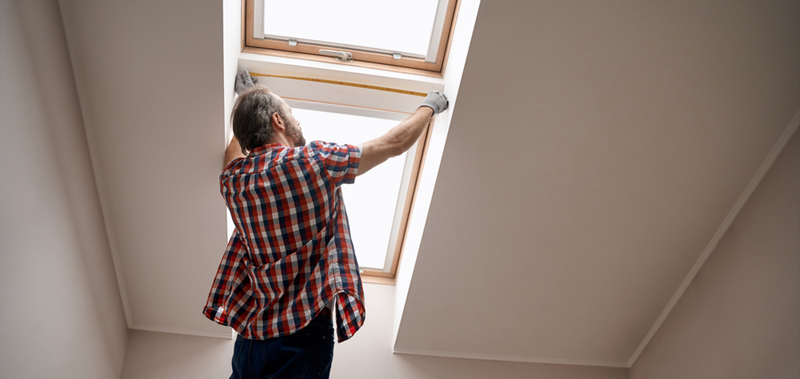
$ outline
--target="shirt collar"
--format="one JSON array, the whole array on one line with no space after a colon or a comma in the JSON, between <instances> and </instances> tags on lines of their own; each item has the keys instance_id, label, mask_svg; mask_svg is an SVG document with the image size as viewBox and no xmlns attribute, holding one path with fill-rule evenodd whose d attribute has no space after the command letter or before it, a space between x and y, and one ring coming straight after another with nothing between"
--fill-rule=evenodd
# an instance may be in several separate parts
<instances>
[{"instance_id":1,"label":"shirt collar","mask_svg":"<svg viewBox=\"0 0 800 379\"><path fill-rule=\"evenodd\" d=\"M266 153L268 150L279 147L284 147L288 148L288 146L284 144L278 143L274 143L270 144L267 144L254 149L250 151L249 156L260 155Z\"/></svg>"}]
</instances>

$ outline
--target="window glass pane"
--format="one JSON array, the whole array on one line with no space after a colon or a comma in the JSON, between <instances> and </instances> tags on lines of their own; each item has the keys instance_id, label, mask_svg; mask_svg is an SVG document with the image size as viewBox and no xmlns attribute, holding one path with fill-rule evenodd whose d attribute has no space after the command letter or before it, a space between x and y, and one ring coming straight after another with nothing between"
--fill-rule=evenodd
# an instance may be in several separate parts
<instances>
[{"instance_id":1,"label":"window glass pane","mask_svg":"<svg viewBox=\"0 0 800 379\"><path fill-rule=\"evenodd\" d=\"M297 39L301 41L369 50L396 52L423 57L427 54L436 15L438 0L414 0L392 1L354 0L264 0L264 35Z\"/></svg>"},{"instance_id":2,"label":"window glass pane","mask_svg":"<svg viewBox=\"0 0 800 379\"><path fill-rule=\"evenodd\" d=\"M350 223L351 235L358 262L361 268L383 269L389 247L389 243L406 157L406 153L401 156L393 158L357 178L354 184L342 186L343 194ZM302 108L302 103L293 103L293 114L299 122L307 141L320 140L345 144L359 144L382 135L398 123L397 116L389 114L388 118L370 117L307 109Z\"/></svg>"}]
</instances>

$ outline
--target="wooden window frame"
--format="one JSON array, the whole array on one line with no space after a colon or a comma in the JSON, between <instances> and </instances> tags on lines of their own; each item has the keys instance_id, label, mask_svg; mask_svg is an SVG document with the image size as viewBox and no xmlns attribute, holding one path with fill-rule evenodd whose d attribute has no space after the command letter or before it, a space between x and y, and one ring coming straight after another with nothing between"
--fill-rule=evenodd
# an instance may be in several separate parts
<instances>
[{"instance_id":1,"label":"wooden window frame","mask_svg":"<svg viewBox=\"0 0 800 379\"><path fill-rule=\"evenodd\" d=\"M399 263L405 244L409 223L411 219L413 207L415 202L420 179L432 133L431 132L435 119L433 117L426 128L425 128L417 142L418 146L414 159L407 192L404 201L403 209L396 242L394 247L394 251L392 264L388 273L376 270L363 270L361 273L362 277L362 281L369 283L384 284L394 285L396 282L396 276Z\"/></svg>"},{"instance_id":2,"label":"wooden window frame","mask_svg":"<svg viewBox=\"0 0 800 379\"><path fill-rule=\"evenodd\" d=\"M427 62L423 59L410 57L402 57L396 60L391 54L336 48L328 46L297 42L295 46L290 46L287 41L254 39L253 35L254 27L254 8L255 0L244 0L244 41L243 52L271 55L357 66L401 72L427 76L441 77L451 40L457 13L459 0L449 0L448 3L439 43L439 47L436 57L436 62ZM333 57L318 54L320 49L329 49L344 50L353 54L353 62L338 61Z\"/></svg>"}]
</instances>

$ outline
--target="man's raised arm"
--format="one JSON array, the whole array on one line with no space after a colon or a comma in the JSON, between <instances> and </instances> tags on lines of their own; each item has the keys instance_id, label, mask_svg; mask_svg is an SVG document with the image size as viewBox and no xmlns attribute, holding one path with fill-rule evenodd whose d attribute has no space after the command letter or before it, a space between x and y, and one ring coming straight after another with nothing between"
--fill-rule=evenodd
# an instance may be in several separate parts
<instances>
[{"instance_id":1,"label":"man's raised arm","mask_svg":"<svg viewBox=\"0 0 800 379\"><path fill-rule=\"evenodd\" d=\"M412 147L431 120L432 116L438 114L447 109L449 103L446 97L439 92L430 92L422 104L413 114L382 136L366 142L362 146L362 153L359 165L358 175L365 173L390 158L401 155Z\"/></svg>"},{"instance_id":2,"label":"man's raised arm","mask_svg":"<svg viewBox=\"0 0 800 379\"><path fill-rule=\"evenodd\" d=\"M245 154L241 151L241 147L239 143L237 137L233 136L225 152L223 164L222 169L224 170L227 165L235 159L241 157L245 157Z\"/></svg>"},{"instance_id":3,"label":"man's raised arm","mask_svg":"<svg viewBox=\"0 0 800 379\"><path fill-rule=\"evenodd\" d=\"M230 162L237 158L246 156L242 151L242 150L238 140L234 135L226 149L222 169L224 170ZM237 75L234 88L237 96L243 92L253 87L258 82L252 78L247 70L244 70Z\"/></svg>"}]
</instances>

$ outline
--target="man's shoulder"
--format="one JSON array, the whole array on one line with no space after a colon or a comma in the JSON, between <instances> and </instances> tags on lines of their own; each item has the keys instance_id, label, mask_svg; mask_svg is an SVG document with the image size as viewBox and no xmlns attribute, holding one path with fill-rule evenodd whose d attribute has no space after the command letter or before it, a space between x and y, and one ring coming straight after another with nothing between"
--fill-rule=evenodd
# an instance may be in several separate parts
<instances>
[{"instance_id":1,"label":"man's shoulder","mask_svg":"<svg viewBox=\"0 0 800 379\"><path fill-rule=\"evenodd\" d=\"M221 177L229 176L244 164L244 162L247 158L247 155L242 157L238 157L234 159L230 162L224 167L220 176Z\"/></svg>"},{"instance_id":2,"label":"man's shoulder","mask_svg":"<svg viewBox=\"0 0 800 379\"><path fill-rule=\"evenodd\" d=\"M333 147L339 145L336 143L327 141L319 140L314 140L309 143L306 147L313 151L317 151L322 150L329 149Z\"/></svg>"},{"instance_id":3,"label":"man's shoulder","mask_svg":"<svg viewBox=\"0 0 800 379\"><path fill-rule=\"evenodd\" d=\"M356 145L340 143L319 140L315 140L310 142L307 146L312 153L332 153L345 152L356 149L360 151L361 149L361 144Z\"/></svg>"}]
</instances>

